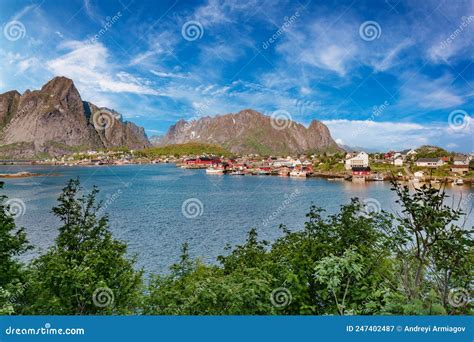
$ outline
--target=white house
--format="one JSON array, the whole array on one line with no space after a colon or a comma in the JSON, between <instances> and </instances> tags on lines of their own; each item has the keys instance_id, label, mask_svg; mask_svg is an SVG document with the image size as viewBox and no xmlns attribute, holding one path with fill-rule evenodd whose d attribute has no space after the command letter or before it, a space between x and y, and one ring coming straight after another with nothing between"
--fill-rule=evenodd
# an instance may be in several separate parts
<instances>
[{"instance_id":1,"label":"white house","mask_svg":"<svg viewBox=\"0 0 474 342\"><path fill-rule=\"evenodd\" d=\"M368 154L364 152L360 152L355 156L346 160L345 163L345 169L348 170L352 169L354 167L368 167L369 165L369 158Z\"/></svg>"},{"instance_id":2,"label":"white house","mask_svg":"<svg viewBox=\"0 0 474 342\"><path fill-rule=\"evenodd\" d=\"M276 160L272 163L274 167L292 167L295 161L291 158L289 159L278 159Z\"/></svg>"},{"instance_id":3,"label":"white house","mask_svg":"<svg viewBox=\"0 0 474 342\"><path fill-rule=\"evenodd\" d=\"M453 157L453 164L456 165L469 165L470 159L468 156L460 155Z\"/></svg>"},{"instance_id":4,"label":"white house","mask_svg":"<svg viewBox=\"0 0 474 342\"><path fill-rule=\"evenodd\" d=\"M295 160L292 164L293 167L297 167L302 165L302 163L300 159L296 159L298 160Z\"/></svg>"},{"instance_id":5,"label":"white house","mask_svg":"<svg viewBox=\"0 0 474 342\"><path fill-rule=\"evenodd\" d=\"M422 179L424 175L425 174L421 171L418 171L414 173L414 178L417 179Z\"/></svg>"},{"instance_id":6,"label":"white house","mask_svg":"<svg viewBox=\"0 0 474 342\"><path fill-rule=\"evenodd\" d=\"M416 160L416 166L423 167L438 167L444 165L444 161L440 158L418 158L420 159Z\"/></svg>"},{"instance_id":7,"label":"white house","mask_svg":"<svg viewBox=\"0 0 474 342\"><path fill-rule=\"evenodd\" d=\"M403 159L400 155L399 157L393 159L393 165L396 166L403 166Z\"/></svg>"}]
</instances>

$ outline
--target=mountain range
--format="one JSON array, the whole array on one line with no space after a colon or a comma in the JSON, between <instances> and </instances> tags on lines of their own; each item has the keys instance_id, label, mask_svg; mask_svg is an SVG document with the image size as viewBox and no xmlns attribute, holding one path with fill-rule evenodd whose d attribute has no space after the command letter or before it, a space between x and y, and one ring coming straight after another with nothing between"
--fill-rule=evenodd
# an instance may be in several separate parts
<instances>
[{"instance_id":1,"label":"mountain range","mask_svg":"<svg viewBox=\"0 0 474 342\"><path fill-rule=\"evenodd\" d=\"M90 149L125 147L132 149L141 149L151 146L143 128L122 119L121 115L113 109L97 106L90 102L83 100L72 80L65 77L55 77L44 85L40 90L26 91L22 94L15 90L0 94L0 158L32 158L46 156L57 156ZM195 142L218 145L234 153L241 154L251 153L281 155L342 150L332 138L328 128L321 122L314 120L306 127L289 119L267 116L251 109L246 109L236 113L204 117L190 121L180 120L170 127L166 135L152 139L154 144L165 145Z\"/></svg>"},{"instance_id":2,"label":"mountain range","mask_svg":"<svg viewBox=\"0 0 474 342\"><path fill-rule=\"evenodd\" d=\"M159 140L159 145L179 144L191 142L198 142L219 145L234 153L241 154L257 153L264 155L282 155L341 150L331 136L328 128L321 122L314 120L306 127L289 119L268 116L251 109L245 109L240 112L210 117L206 116L192 121L179 120L176 124L170 127L166 135Z\"/></svg>"},{"instance_id":3,"label":"mountain range","mask_svg":"<svg viewBox=\"0 0 474 342\"><path fill-rule=\"evenodd\" d=\"M126 147L134 149L146 148L150 145L143 128L127 121L123 121L120 114L110 109L97 106L90 102L83 101L72 80L65 77L55 77L44 85L41 89L32 91L28 90L21 94L15 90L0 94L0 155L4 158L29 158L41 156L58 156L80 150L119 147Z\"/></svg>"}]
</instances>

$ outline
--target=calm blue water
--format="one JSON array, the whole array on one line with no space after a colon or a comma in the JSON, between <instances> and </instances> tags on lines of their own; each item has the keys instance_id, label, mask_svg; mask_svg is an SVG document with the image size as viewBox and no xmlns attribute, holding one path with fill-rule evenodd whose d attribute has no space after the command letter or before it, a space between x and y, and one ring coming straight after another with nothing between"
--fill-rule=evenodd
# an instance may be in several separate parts
<instances>
[{"instance_id":1,"label":"calm blue water","mask_svg":"<svg viewBox=\"0 0 474 342\"><path fill-rule=\"evenodd\" d=\"M61 190L69 179L79 176L86 191L97 185L101 190L99 197L107 202L106 211L109 215L111 229L115 237L128 243L130 254L138 254L138 265L147 271L165 273L170 265L178 260L182 243L189 242L191 254L207 262L215 262L216 256L224 253L224 247L228 243L233 245L243 243L250 227L256 227L261 238L271 241L281 236L280 223L285 224L292 230L302 229L309 208L312 203L325 209L330 213L336 212L341 204L348 203L351 197L377 200L385 210L397 210L389 184L385 182L373 182L365 184L355 184L344 181L329 181L322 179L297 179L282 177L258 176L238 176L206 175L204 170L184 170L169 164L154 165L102 166L84 167L0 166L0 173L23 171L42 173L51 176L16 179L6 179L5 193L11 198L20 198L25 204L24 216L17 218L17 224L26 228L30 242L37 248L25 257L30 259L50 246L56 237L59 223L51 211ZM463 204L472 207L474 191L468 187L448 186L450 192L459 200L461 192L464 198L471 197ZM182 206L187 199L189 215L202 214L190 219L183 215Z\"/></svg>"}]
</instances>

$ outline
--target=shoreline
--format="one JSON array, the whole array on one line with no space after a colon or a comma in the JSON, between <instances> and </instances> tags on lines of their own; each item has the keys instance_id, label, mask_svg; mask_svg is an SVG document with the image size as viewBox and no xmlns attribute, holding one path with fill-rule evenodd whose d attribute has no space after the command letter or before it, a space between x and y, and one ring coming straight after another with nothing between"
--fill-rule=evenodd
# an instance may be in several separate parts
<instances>
[{"instance_id":1,"label":"shoreline","mask_svg":"<svg viewBox=\"0 0 474 342\"><path fill-rule=\"evenodd\" d=\"M276 174L254 174L251 172L246 172L245 175L250 176L272 176L298 179L313 178L318 178L325 179L329 181L347 181L357 183L388 182L386 181L397 180L403 182L408 182L416 184L424 184L428 183L437 184L454 184L457 178L450 176L439 178L434 177L430 178L425 177L421 179L415 179L406 176L395 178L382 173L382 179L374 179L374 175L363 177L363 181L352 181L352 175L347 172L315 171L313 173L309 173L304 177L287 176ZM182 165L178 162L173 161L167 162L141 162L118 163L88 164L46 163L30 162L26 165L25 162L6 164L0 164L0 166L21 166L58 167L89 167L118 166L152 165L167 164L173 164L178 168ZM57 176L60 174L47 174L23 171L14 173L0 173L0 178L10 179L17 178L25 178L47 176ZM474 178L464 178L464 185L470 186L474 186ZM207 168L201 167L187 167L184 169L193 170L204 170ZM226 174L230 175L230 172L225 172L220 175Z\"/></svg>"}]
</instances>

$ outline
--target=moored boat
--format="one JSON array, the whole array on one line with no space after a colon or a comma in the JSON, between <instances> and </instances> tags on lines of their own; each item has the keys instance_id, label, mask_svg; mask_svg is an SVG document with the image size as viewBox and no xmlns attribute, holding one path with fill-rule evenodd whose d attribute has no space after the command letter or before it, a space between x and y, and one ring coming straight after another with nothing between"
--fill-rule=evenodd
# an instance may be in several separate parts
<instances>
[{"instance_id":1,"label":"moored boat","mask_svg":"<svg viewBox=\"0 0 474 342\"><path fill-rule=\"evenodd\" d=\"M453 183L456 185L463 185L464 183L464 181L460 178L458 179Z\"/></svg>"},{"instance_id":2,"label":"moored boat","mask_svg":"<svg viewBox=\"0 0 474 342\"><path fill-rule=\"evenodd\" d=\"M224 169L218 168L210 167L206 169L206 174L222 174L224 173Z\"/></svg>"},{"instance_id":3,"label":"moored boat","mask_svg":"<svg viewBox=\"0 0 474 342\"><path fill-rule=\"evenodd\" d=\"M294 170L292 171L291 171L289 175L291 176L289 177L307 177L307 173L306 171Z\"/></svg>"},{"instance_id":4,"label":"moored boat","mask_svg":"<svg viewBox=\"0 0 474 342\"><path fill-rule=\"evenodd\" d=\"M382 181L384 180L383 176L377 173L373 178L374 181Z\"/></svg>"},{"instance_id":5,"label":"moored boat","mask_svg":"<svg viewBox=\"0 0 474 342\"><path fill-rule=\"evenodd\" d=\"M246 174L242 171L238 170L237 171L233 171L229 174L232 175L238 175L242 176Z\"/></svg>"}]
</instances>

